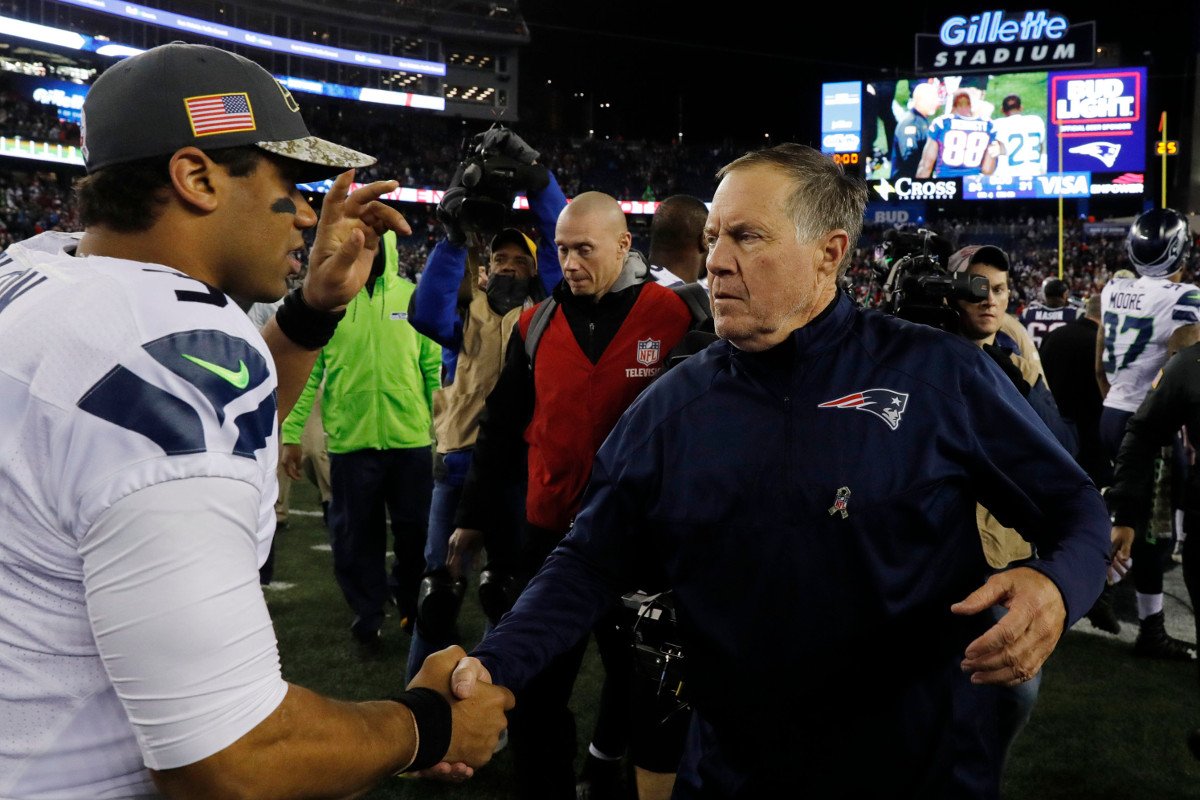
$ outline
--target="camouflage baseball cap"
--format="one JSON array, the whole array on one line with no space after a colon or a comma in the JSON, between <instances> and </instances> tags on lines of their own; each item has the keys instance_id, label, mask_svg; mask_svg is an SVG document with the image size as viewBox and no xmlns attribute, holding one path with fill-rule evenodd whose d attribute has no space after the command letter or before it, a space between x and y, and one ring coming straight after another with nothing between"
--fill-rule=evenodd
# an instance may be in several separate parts
<instances>
[{"instance_id":1,"label":"camouflage baseball cap","mask_svg":"<svg viewBox=\"0 0 1200 800\"><path fill-rule=\"evenodd\" d=\"M312 167L300 173L304 179L324 178L348 169L375 164L373 157L310 135L291 92L259 65L239 55L215 47L177 42L154 48L113 65L95 81L84 101L82 131L84 162L89 173L108 166L171 153L189 145L207 150L249 145Z\"/></svg>"}]
</instances>

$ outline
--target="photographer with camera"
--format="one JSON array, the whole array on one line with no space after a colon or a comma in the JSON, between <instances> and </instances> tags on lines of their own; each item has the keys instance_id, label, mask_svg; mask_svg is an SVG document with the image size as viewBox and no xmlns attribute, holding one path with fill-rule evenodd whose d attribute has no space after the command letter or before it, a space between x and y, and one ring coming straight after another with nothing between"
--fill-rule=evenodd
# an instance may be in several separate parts
<instances>
[{"instance_id":1,"label":"photographer with camera","mask_svg":"<svg viewBox=\"0 0 1200 800\"><path fill-rule=\"evenodd\" d=\"M453 575L447 565L448 542L454 530L454 517L471 460L485 400L495 385L504 362L505 347L523 309L549 295L563 276L552 244L555 224L567 201L553 174L536 163L539 154L508 128L495 127L473 139L470 153L437 211L448 235L434 247L409 307L409 323L443 347L443 386L434 393L434 424L436 439L433 494L425 550L426 571L419 596L415 631L408 658L408 675L415 675L428 655L458 641L457 618L465 583L462 573L468 566L456 564ZM493 175L498 156L518 163L530 185L527 194L537 225L541 247L516 228L490 229L485 223L498 217L471 215L471 207L490 200L511 209L512 199L509 186L463 188L462 175L475 164L491 165ZM494 512L493 520L502 526L507 518L518 524L523 510L520 497ZM486 571L482 599L493 581L502 586L511 569L489 552L497 569ZM475 267L471 240L489 242L486 267ZM493 625L507 606L485 601L485 611ZM515 537L515 532L495 531L495 536ZM466 549L476 551L481 542L471 542Z\"/></svg>"},{"instance_id":2,"label":"photographer with camera","mask_svg":"<svg viewBox=\"0 0 1200 800\"><path fill-rule=\"evenodd\" d=\"M672 588L695 713L673 797L999 797L1000 756L995 685L1015 685L1033 678L1067 626L1085 612L1103 585L1109 525L1103 501L1085 474L1053 438L1006 376L975 346L936 330L858 308L836 288L862 224L867 188L818 151L787 143L743 156L721 170L706 230L711 294L719 342L674 368L633 403L599 450L575 523L512 610L456 670L451 682L457 697L470 697L483 680L519 689L579 640L620 593L635 588ZM981 501L1037 544L1037 558L993 575L983 556L974 510ZM997 603L1009 609L999 623L987 612Z\"/></svg>"}]
</instances>

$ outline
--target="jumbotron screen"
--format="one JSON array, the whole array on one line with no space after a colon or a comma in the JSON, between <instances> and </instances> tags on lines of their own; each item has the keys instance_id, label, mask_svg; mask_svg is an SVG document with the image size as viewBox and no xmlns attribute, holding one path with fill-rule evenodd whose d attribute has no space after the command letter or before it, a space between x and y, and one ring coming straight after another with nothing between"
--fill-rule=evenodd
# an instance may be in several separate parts
<instances>
[{"instance_id":1,"label":"jumbotron screen","mask_svg":"<svg viewBox=\"0 0 1200 800\"><path fill-rule=\"evenodd\" d=\"M1146 157L1146 68L1131 68L928 77L894 81L824 83L822 95L822 150L871 183L873 201L1021 199L1143 194Z\"/></svg>"}]
</instances>

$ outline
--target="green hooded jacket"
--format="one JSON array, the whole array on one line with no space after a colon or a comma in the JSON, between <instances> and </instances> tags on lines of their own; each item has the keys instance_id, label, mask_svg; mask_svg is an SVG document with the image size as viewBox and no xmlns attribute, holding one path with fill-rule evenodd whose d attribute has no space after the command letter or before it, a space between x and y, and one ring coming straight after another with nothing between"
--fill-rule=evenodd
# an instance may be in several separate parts
<instances>
[{"instance_id":1,"label":"green hooded jacket","mask_svg":"<svg viewBox=\"0 0 1200 800\"><path fill-rule=\"evenodd\" d=\"M325 382L321 411L330 453L342 453L366 449L393 449L422 447L431 445L432 397L440 382L441 347L416 331L407 320L409 302L416 285L399 277L395 233L389 232L384 236L385 264L382 275L375 279L371 295L364 287L350 303L330 342L322 349L303 392L280 430L283 444L298 444L318 387Z\"/></svg>"}]
</instances>

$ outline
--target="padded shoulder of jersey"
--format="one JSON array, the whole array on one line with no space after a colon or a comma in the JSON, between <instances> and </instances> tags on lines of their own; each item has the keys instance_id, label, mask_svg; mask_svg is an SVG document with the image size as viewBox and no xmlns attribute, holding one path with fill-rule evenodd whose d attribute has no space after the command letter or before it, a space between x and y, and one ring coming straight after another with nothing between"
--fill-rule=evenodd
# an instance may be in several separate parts
<instances>
[{"instance_id":1,"label":"padded shoulder of jersey","mask_svg":"<svg viewBox=\"0 0 1200 800\"><path fill-rule=\"evenodd\" d=\"M45 234L10 248L0 260L0 286L6 275L37 276L36 285L0 313L0 332L21 354L4 359L4 369L30 386L32 394L58 408L76 407L95 417L146 437L168 455L203 452L222 438L212 432L225 427L227 416L238 415L239 435L218 449L252 458L270 433L275 409L273 366L264 342L243 311L221 291L169 267L114 258L72 256L77 234Z\"/></svg>"}]
</instances>

